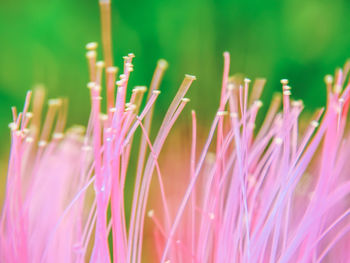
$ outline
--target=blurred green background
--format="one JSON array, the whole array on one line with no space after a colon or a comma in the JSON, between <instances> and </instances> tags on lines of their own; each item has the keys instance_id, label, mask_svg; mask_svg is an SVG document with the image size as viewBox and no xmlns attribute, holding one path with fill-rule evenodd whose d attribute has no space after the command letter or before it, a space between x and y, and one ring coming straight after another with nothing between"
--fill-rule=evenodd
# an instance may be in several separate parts
<instances>
[{"instance_id":1,"label":"blurred green background","mask_svg":"<svg viewBox=\"0 0 350 263\"><path fill-rule=\"evenodd\" d=\"M192 100L191 107L197 110L200 122L208 124L218 103L222 69L222 52L228 50L231 54L231 73L240 72L251 78L264 77L268 79L263 98L266 106L273 92L280 89L279 79L288 78L293 89L293 97L303 99L307 108L311 110L324 104L325 100L323 77L345 62L349 55L350 39L349 31L350 25L350 1L346 0L274 0L259 1L255 0L178 0L112 1L114 50L116 66L121 66L123 56L132 51L136 56L130 85L149 85L158 58L165 58L169 63L169 68L166 74L161 88L163 92L158 101L156 117L162 115L180 83L185 73L194 74L198 78L188 95ZM5 160L9 149L9 131L7 126L11 119L10 106L22 107L26 91L38 83L45 84L49 97L66 96L70 99L69 114L69 123L86 124L89 112L89 95L86 86L88 79L84 45L91 41L100 41L100 29L98 0L30 0L6 1L2 0L0 4L0 110L1 160Z\"/></svg>"}]
</instances>

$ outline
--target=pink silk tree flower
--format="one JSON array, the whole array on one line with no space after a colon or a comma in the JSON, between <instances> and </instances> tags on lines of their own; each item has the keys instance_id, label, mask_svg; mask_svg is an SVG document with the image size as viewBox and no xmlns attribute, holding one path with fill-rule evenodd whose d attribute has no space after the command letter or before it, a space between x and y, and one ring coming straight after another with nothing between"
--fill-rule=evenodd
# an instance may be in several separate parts
<instances>
[{"instance_id":1,"label":"pink silk tree flower","mask_svg":"<svg viewBox=\"0 0 350 263\"><path fill-rule=\"evenodd\" d=\"M286 78L281 80L282 94L274 95L261 126L256 125L257 116L263 104L259 99L265 83L264 79L251 80L237 75L230 75L230 55L225 51L221 96L215 116L206 139L202 142L203 133L197 125L196 112L191 111L192 122L187 130L191 133L165 143L176 121L189 101L186 94L196 77L186 74L170 105L155 136L150 137L153 112L161 81L167 67L166 60L159 60L149 87L139 86L133 88L130 97L128 83L134 69L132 52L125 57L121 75L113 63L111 29L110 0L100 0L103 61L97 61L97 43L89 43L86 47L90 78L87 85L91 100L91 111L87 127L76 126L66 129L67 99L50 99L43 124L41 123L45 94L43 89L28 92L22 112L12 107L13 120L9 125L11 133L11 148L4 202L0 219L0 262L12 263L51 262L95 262L100 263L179 262L184 263L221 262L348 262L350 246L350 166L347 162L350 156L348 115L350 98L349 61L332 76L326 76L327 106L316 111L308 121L300 118L304 106L301 100L291 100L291 89ZM129 189L129 178L134 178L132 194ZM105 91L106 109L100 106ZM140 132L140 139L134 136L136 131ZM133 147L138 148L138 154L134 154ZM131 202L124 200L131 196Z\"/></svg>"}]
</instances>

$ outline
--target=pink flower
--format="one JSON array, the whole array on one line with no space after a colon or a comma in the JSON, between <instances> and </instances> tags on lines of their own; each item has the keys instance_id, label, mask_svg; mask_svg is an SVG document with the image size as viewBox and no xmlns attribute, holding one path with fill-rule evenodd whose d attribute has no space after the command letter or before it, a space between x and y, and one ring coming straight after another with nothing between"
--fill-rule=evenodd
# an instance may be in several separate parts
<instances>
[{"instance_id":1,"label":"pink flower","mask_svg":"<svg viewBox=\"0 0 350 263\"><path fill-rule=\"evenodd\" d=\"M97 61L96 43L87 44L87 55L90 73L91 114L87 128L75 126L66 130L67 101L63 99L50 100L44 123L40 124L45 90L36 90L32 99L32 93L28 92L22 113L13 108L13 121L10 125L12 142L5 198L1 217L0 240L0 262L142 262L146 261L166 262L347 262L350 245L349 195L350 191L350 167L347 162L350 152L347 124L350 96L349 72L350 62L336 72L335 77L327 76L325 80L328 98L326 108L316 111L305 128L300 128L300 115L303 109L303 102L290 100L291 90L286 79L281 80L283 95L276 95L271 102L263 124L259 128L255 125L258 112L262 105L260 97L265 81L260 79L251 84L251 80L229 75L230 59L228 52L224 53L224 68L220 103L204 146L198 146L196 115L192 110L192 131L190 144L183 138L178 152L162 150L169 133L189 100L185 96L195 77L186 75L166 114L154 140L149 138L155 101L160 93L158 89L167 64L163 59L158 62L148 93L145 106L141 106L146 87L133 88L131 97L127 98L128 81L133 70L133 53L124 57L124 68L115 85L118 69L113 66L110 29L110 1L100 1L102 20L104 62ZM124 198L128 196L126 183L131 175L128 168L130 158L137 160L135 181L131 205ZM107 108L106 113L101 109L102 79L105 75ZM132 156L131 147L135 144L139 146L138 156ZM141 131L141 141L133 140L136 129ZM161 154L173 162L163 167ZM169 178L170 170L178 170L182 173ZM146 245L155 249L149 253L143 249ZM283 106L279 113L281 101Z\"/></svg>"}]
</instances>

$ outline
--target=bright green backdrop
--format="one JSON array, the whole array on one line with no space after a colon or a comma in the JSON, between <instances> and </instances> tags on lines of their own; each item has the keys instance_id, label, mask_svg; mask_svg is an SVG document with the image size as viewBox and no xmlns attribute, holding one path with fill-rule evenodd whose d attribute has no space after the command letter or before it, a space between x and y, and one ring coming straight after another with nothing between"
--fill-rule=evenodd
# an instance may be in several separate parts
<instances>
[{"instance_id":1,"label":"bright green backdrop","mask_svg":"<svg viewBox=\"0 0 350 263\"><path fill-rule=\"evenodd\" d=\"M264 96L266 105L273 91L280 89L279 79L286 77L290 79L294 97L304 99L307 108L313 109L324 104L325 94L323 86L323 75L331 73L336 66L341 66L349 55L350 39L350 1L344 0L284 0L237 0L233 1L223 0L155 0L119 1L112 2L113 10L113 33L116 64L121 67L122 56L130 52L135 53L134 71L131 78L131 85L148 85L158 58L166 58L170 65L162 86L162 93L158 103L159 116L165 109L180 83L185 73L195 74L198 78L189 95L192 100L192 107L197 109L201 122L206 123L212 118L217 103L221 81L222 63L222 51L231 51L232 61L231 73L238 72L246 73L251 78L265 76L268 80ZM86 123L89 111L89 97L85 85L88 80L84 46L88 41L100 41L99 27L99 13L97 0L24 0L10 1L0 0L0 131L2 146L0 153L6 156L8 149L8 132L7 125L10 120L10 105L22 106L26 91L38 82L47 86L49 97L66 96L70 99L69 123Z\"/></svg>"}]
</instances>

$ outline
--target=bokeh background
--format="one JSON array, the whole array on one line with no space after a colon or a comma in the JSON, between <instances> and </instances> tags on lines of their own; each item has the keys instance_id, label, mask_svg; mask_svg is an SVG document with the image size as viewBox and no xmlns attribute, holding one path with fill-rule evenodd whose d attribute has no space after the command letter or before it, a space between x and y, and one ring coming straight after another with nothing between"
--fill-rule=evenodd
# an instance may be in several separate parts
<instances>
[{"instance_id":1,"label":"bokeh background","mask_svg":"<svg viewBox=\"0 0 350 263\"><path fill-rule=\"evenodd\" d=\"M350 41L350 0L191 0L145 0L123 1L116 0L112 2L113 12L113 21L114 55L117 66L121 66L123 55L132 52L136 55L130 85L149 85L158 58L165 58L169 63L169 68L166 74L161 88L162 92L158 102L156 116L161 116L175 93L185 73L194 74L198 77L189 94L192 101L191 106L197 110L200 122L204 125L209 123L213 116L218 103L222 69L222 52L228 50L231 54L231 73L240 72L252 78L265 76L268 80L263 97L266 105L274 92L280 89L279 79L288 77L293 90L293 98L303 98L308 111L325 104L325 94L323 78L326 73L333 73L336 66L342 66L349 55ZM64 96L70 99L68 123L86 124L89 112L89 95L86 86L88 79L84 45L91 41L100 41L98 0L29 0L7 1L1 0L0 5L0 140L2 147L0 148L1 172L5 172L10 139L7 125L11 120L10 106L22 107L26 91L38 84L44 85L47 89L49 97Z\"/></svg>"}]
</instances>

